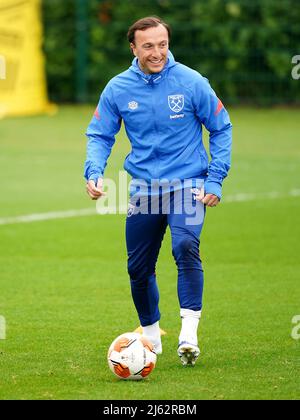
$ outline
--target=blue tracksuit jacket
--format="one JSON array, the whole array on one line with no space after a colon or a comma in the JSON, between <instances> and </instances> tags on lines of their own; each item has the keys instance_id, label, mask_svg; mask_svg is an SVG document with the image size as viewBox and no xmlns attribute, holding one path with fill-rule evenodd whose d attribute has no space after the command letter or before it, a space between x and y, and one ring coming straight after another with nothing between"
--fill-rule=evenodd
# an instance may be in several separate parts
<instances>
[{"instance_id":1,"label":"blue tracksuit jacket","mask_svg":"<svg viewBox=\"0 0 300 420\"><path fill-rule=\"evenodd\" d=\"M197 72L175 61L173 55L169 52L168 61L161 73L146 75L140 69L136 57L129 69L113 78L107 85L102 93L95 113L86 133L88 137L87 158L85 165L85 178L96 180L103 175L117 133L123 119L126 131L132 147L131 153L125 159L124 168L133 178L145 180L149 185L153 179L181 180L205 178L205 192L214 194L221 198L221 189L223 180L227 175L230 165L232 134L232 126L227 112L206 79ZM202 123L210 133L210 163L202 141Z\"/></svg>"}]
</instances>

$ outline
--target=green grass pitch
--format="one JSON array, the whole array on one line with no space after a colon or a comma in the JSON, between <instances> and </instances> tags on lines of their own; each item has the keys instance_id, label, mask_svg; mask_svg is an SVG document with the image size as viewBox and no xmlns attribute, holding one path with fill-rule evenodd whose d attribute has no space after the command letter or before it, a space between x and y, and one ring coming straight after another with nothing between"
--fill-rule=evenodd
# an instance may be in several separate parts
<instances>
[{"instance_id":1,"label":"green grass pitch","mask_svg":"<svg viewBox=\"0 0 300 420\"><path fill-rule=\"evenodd\" d=\"M201 241L201 254L205 271L204 309L199 331L202 356L194 369L183 368L180 364L176 352L180 323L176 286L176 268L171 254L170 235L165 238L158 263L157 271L160 290L161 327L168 332L163 341L164 352L158 359L157 367L148 379L137 383L117 380L109 371L106 360L107 349L114 338L121 333L134 330L139 324L132 302L126 268L126 256L124 232L125 215L91 216L23 223L0 225L0 314L6 318L6 340L0 340L0 399L300 399L300 341L292 338L292 318L300 313L300 196L290 192L300 188L299 110L261 110L243 109L230 111L234 128L234 145L232 170L224 185L224 202L216 209L209 209ZM86 194L82 172L85 150L84 132L93 112L91 107L61 107L57 116L4 120L0 122L0 187L1 195L0 218L38 213L95 207ZM123 130L118 138L105 175L116 179L129 148ZM228 199L238 194L247 194L241 202ZM278 193L272 199L270 192Z\"/></svg>"}]
</instances>

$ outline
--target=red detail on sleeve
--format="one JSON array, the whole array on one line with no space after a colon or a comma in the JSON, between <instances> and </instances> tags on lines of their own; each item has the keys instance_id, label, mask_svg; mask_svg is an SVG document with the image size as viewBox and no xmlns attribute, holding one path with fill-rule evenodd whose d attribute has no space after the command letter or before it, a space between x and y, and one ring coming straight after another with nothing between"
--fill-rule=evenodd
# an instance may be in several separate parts
<instances>
[{"instance_id":1,"label":"red detail on sleeve","mask_svg":"<svg viewBox=\"0 0 300 420\"><path fill-rule=\"evenodd\" d=\"M218 101L217 109L215 113L214 114L216 117L224 107L220 99Z\"/></svg>"},{"instance_id":2,"label":"red detail on sleeve","mask_svg":"<svg viewBox=\"0 0 300 420\"><path fill-rule=\"evenodd\" d=\"M98 121L99 119L100 121L100 115L97 107L94 114L94 115Z\"/></svg>"}]
</instances>

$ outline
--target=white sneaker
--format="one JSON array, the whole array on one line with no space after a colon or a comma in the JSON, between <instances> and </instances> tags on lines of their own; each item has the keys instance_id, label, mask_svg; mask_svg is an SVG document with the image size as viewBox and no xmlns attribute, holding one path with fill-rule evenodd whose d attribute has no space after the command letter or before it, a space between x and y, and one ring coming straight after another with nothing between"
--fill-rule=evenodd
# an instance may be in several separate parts
<instances>
[{"instance_id":1,"label":"white sneaker","mask_svg":"<svg viewBox=\"0 0 300 420\"><path fill-rule=\"evenodd\" d=\"M161 336L160 332L159 321L158 321L154 323L154 324L142 327L142 335L148 339L153 345L154 347L154 352L157 354L162 354L162 347Z\"/></svg>"},{"instance_id":2,"label":"white sneaker","mask_svg":"<svg viewBox=\"0 0 300 420\"><path fill-rule=\"evenodd\" d=\"M154 347L153 349L154 351L157 355L162 354L162 344L161 339L157 340L144 334L142 336L146 338L152 343Z\"/></svg>"},{"instance_id":3,"label":"white sneaker","mask_svg":"<svg viewBox=\"0 0 300 420\"><path fill-rule=\"evenodd\" d=\"M161 342L159 343L154 344L154 351L157 355L162 354L162 346Z\"/></svg>"},{"instance_id":4,"label":"white sneaker","mask_svg":"<svg viewBox=\"0 0 300 420\"><path fill-rule=\"evenodd\" d=\"M198 346L185 341L184 341L180 343L179 344L177 351L178 355L180 358L183 365L184 366L189 366L187 365L194 366L196 362L196 361L200 354L200 350Z\"/></svg>"}]
</instances>

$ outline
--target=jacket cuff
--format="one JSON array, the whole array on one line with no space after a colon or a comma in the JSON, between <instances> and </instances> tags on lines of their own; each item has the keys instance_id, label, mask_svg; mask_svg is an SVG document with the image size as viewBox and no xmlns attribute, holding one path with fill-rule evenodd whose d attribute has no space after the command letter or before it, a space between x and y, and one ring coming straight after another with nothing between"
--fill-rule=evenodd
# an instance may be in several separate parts
<instances>
[{"instance_id":1,"label":"jacket cuff","mask_svg":"<svg viewBox=\"0 0 300 420\"><path fill-rule=\"evenodd\" d=\"M210 180L209 178L205 181L204 186L205 195L206 194L212 194L216 195L221 201L222 195L222 182L214 180Z\"/></svg>"},{"instance_id":2,"label":"jacket cuff","mask_svg":"<svg viewBox=\"0 0 300 420\"><path fill-rule=\"evenodd\" d=\"M96 183L98 179L98 178L103 177L103 174L100 169L96 167L96 166L89 162L86 162L85 166L84 175L84 176L87 181L92 180L96 181L94 182Z\"/></svg>"},{"instance_id":3,"label":"jacket cuff","mask_svg":"<svg viewBox=\"0 0 300 420\"><path fill-rule=\"evenodd\" d=\"M99 174L97 173L93 174L90 174L90 175L87 180L88 181L93 180L97 186L97 182L99 178L102 178L102 176L100 172Z\"/></svg>"}]
</instances>

